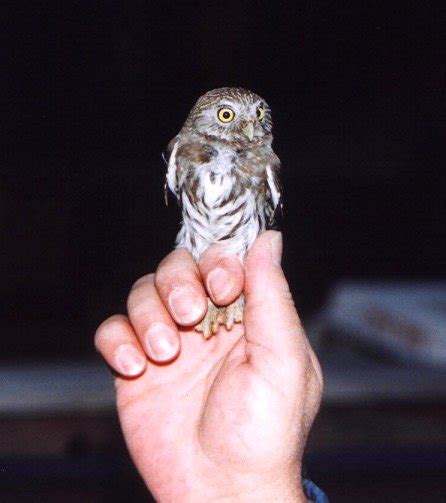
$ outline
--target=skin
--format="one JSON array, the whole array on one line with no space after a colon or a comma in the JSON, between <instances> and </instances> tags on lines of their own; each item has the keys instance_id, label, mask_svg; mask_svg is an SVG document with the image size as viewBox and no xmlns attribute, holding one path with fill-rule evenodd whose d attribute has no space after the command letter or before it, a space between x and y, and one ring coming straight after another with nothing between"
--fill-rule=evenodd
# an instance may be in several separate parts
<instances>
[{"instance_id":1,"label":"skin","mask_svg":"<svg viewBox=\"0 0 446 503\"><path fill-rule=\"evenodd\" d=\"M108 319L98 328L95 339L97 349L117 374L115 382L118 413L126 442L134 463L156 500L162 502L210 502L305 501L300 480L302 454L310 428L318 409L322 391L322 376L319 364L302 329L280 262L282 247L281 233L268 230L259 236L248 254L244 267L236 257L226 255L221 247L215 245L205 252L197 265L185 249L175 250L162 261L156 273L145 276L136 282L128 296L128 317L117 315ZM244 290L246 300L245 321L228 332L221 328L219 334L206 341L191 328L205 315L207 293L218 305L230 304Z\"/></svg>"}]
</instances>

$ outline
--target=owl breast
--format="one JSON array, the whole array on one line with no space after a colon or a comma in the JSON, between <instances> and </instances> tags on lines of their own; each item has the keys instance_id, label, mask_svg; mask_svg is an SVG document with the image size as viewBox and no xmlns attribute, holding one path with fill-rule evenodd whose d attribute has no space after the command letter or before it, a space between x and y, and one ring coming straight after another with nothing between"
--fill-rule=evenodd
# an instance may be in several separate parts
<instances>
[{"instance_id":1,"label":"owl breast","mask_svg":"<svg viewBox=\"0 0 446 503\"><path fill-rule=\"evenodd\" d=\"M211 149L207 157L202 156L202 162L189 163L179 176L180 197L183 215L183 225L177 237L177 246L187 248L197 260L211 244L216 243L224 245L228 252L236 254L243 259L260 231L265 228L265 219L262 207L262 194L264 190L264 177L260 171L245 165L246 158L230 148L218 146ZM182 153L180 148L178 154L181 158Z\"/></svg>"},{"instance_id":2,"label":"owl breast","mask_svg":"<svg viewBox=\"0 0 446 503\"><path fill-rule=\"evenodd\" d=\"M235 183L235 178L231 173L236 169L235 156L232 152L216 150L212 158L207 164L203 165L201 170L197 173L200 179L199 182L198 192L205 207L211 209L210 213L219 209L221 203L228 201L230 195Z\"/></svg>"}]
</instances>

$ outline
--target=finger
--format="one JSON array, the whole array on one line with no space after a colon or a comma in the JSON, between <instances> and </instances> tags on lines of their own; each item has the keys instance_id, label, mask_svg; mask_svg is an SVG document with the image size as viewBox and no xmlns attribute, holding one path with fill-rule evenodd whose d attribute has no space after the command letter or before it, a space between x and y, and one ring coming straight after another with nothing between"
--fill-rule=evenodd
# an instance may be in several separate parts
<instances>
[{"instance_id":1,"label":"finger","mask_svg":"<svg viewBox=\"0 0 446 503\"><path fill-rule=\"evenodd\" d=\"M244 284L244 268L239 258L235 255L229 255L221 245L213 245L204 252L199 261L199 269L208 293L213 302L217 305L227 305L233 302L239 297L242 292Z\"/></svg>"},{"instance_id":2,"label":"finger","mask_svg":"<svg viewBox=\"0 0 446 503\"><path fill-rule=\"evenodd\" d=\"M178 354L180 350L180 336L176 325L162 303L159 297L154 284L154 275L152 274L143 277L135 283L129 295L127 302L128 315L138 338L146 353L153 361L160 362L166 362L175 358Z\"/></svg>"},{"instance_id":3,"label":"finger","mask_svg":"<svg viewBox=\"0 0 446 503\"><path fill-rule=\"evenodd\" d=\"M170 253L161 263L158 268L155 277L155 284L160 297L166 308L177 323L184 326L192 326L199 322L205 315L207 308L207 299L197 264L189 252L184 248L180 248Z\"/></svg>"},{"instance_id":4,"label":"finger","mask_svg":"<svg viewBox=\"0 0 446 503\"><path fill-rule=\"evenodd\" d=\"M274 231L268 231L261 234L254 243L246 259L245 297L246 301L244 322L246 330L245 336L248 341L259 348L266 349L277 357L283 362L289 361L290 357L301 356L308 360L308 348L305 335L302 327L286 280L280 265L282 249L282 238L281 233Z\"/></svg>"},{"instance_id":5,"label":"finger","mask_svg":"<svg viewBox=\"0 0 446 503\"><path fill-rule=\"evenodd\" d=\"M146 367L147 361L146 357L133 329L128 320L125 316L117 315L109 318L100 325L95 334L95 344L96 348L108 364L111 367L119 374L126 377L135 377L143 373Z\"/></svg>"}]
</instances>

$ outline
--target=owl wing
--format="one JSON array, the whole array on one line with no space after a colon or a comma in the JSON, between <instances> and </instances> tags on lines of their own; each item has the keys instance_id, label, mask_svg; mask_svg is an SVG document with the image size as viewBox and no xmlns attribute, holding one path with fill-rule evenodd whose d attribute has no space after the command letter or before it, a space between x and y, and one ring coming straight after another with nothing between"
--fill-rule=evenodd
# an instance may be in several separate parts
<instances>
[{"instance_id":1,"label":"owl wing","mask_svg":"<svg viewBox=\"0 0 446 503\"><path fill-rule=\"evenodd\" d=\"M177 136L169 143L167 151L169 156L167 161L167 168L165 188L166 205L167 203L167 187L174 193L181 204L181 192L189 172L196 172L199 165L208 163L217 153L210 145L200 143L196 141L180 141L180 138Z\"/></svg>"},{"instance_id":2,"label":"owl wing","mask_svg":"<svg viewBox=\"0 0 446 503\"><path fill-rule=\"evenodd\" d=\"M165 155L163 152L163 158L167 165L166 177L164 187L164 192L166 207L168 203L168 187L176 197L179 198L178 182L177 175L177 166L176 153L178 148L179 142L178 136L175 136L169 143L166 150Z\"/></svg>"},{"instance_id":3,"label":"owl wing","mask_svg":"<svg viewBox=\"0 0 446 503\"><path fill-rule=\"evenodd\" d=\"M266 214L269 225L273 225L278 212L278 211L282 211L283 207L282 202L282 190L279 179L280 161L278 157L274 155L274 158L267 164L266 171L266 181L267 187L265 199L266 207Z\"/></svg>"}]
</instances>

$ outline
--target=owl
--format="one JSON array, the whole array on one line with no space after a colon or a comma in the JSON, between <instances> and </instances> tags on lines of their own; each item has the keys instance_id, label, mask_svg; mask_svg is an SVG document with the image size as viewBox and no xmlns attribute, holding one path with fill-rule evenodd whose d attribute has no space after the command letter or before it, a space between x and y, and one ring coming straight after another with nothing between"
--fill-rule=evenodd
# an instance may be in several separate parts
<instances>
[{"instance_id":1,"label":"owl","mask_svg":"<svg viewBox=\"0 0 446 503\"><path fill-rule=\"evenodd\" d=\"M277 211L281 206L281 192L278 178L280 162L272 147L272 121L270 108L264 99L251 91L240 88L225 87L212 90L201 96L191 110L181 130L169 143L166 157L167 169L165 189L167 204L167 188L175 195L181 208L183 220L176 241L176 246L187 248L196 261L211 244L217 243L224 246L228 252L238 255L242 262L260 231L273 227ZM219 325L225 325L229 331L235 323L243 321L243 295L232 304L224 307L215 306L209 298L207 315L196 328L207 338L218 331Z\"/></svg>"}]
</instances>

